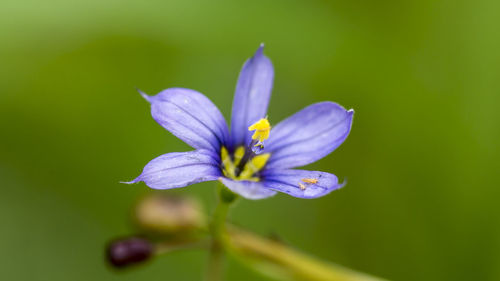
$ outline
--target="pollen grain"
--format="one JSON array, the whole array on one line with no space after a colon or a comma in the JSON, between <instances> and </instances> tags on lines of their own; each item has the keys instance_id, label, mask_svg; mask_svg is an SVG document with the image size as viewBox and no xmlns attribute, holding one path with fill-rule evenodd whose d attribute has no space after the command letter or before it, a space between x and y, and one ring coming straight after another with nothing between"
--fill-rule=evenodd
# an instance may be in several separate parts
<instances>
[{"instance_id":1,"label":"pollen grain","mask_svg":"<svg viewBox=\"0 0 500 281\"><path fill-rule=\"evenodd\" d=\"M305 178L301 179L302 182L310 184L314 184L318 183L318 179L312 178Z\"/></svg>"}]
</instances>

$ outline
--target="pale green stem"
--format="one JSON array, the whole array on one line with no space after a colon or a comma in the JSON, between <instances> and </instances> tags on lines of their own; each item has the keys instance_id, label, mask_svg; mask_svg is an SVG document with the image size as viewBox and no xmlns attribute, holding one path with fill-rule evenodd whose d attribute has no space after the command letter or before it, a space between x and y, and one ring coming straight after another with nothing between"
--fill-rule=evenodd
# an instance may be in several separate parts
<instances>
[{"instance_id":1,"label":"pale green stem","mask_svg":"<svg viewBox=\"0 0 500 281\"><path fill-rule=\"evenodd\" d=\"M382 281L382 279L354 271L335 264L322 261L293 249L293 248L276 241L258 236L246 231L231 227L229 230L228 240L226 245L231 253L237 258L241 259L248 265L260 272L282 280L326 281Z\"/></svg>"},{"instance_id":2,"label":"pale green stem","mask_svg":"<svg viewBox=\"0 0 500 281\"><path fill-rule=\"evenodd\" d=\"M212 242L210 248L210 256L205 281L219 281L223 280L224 257L225 251L225 244L227 239L226 226L226 220L230 206L235 200L238 197L221 185L218 185L218 202L216 207L209 227L212 237Z\"/></svg>"}]
</instances>

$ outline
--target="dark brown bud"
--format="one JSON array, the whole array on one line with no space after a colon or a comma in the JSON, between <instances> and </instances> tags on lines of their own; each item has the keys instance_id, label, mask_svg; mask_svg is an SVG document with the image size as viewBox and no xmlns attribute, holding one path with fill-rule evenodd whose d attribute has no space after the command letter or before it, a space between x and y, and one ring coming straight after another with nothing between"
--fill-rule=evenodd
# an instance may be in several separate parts
<instances>
[{"instance_id":1,"label":"dark brown bud","mask_svg":"<svg viewBox=\"0 0 500 281\"><path fill-rule=\"evenodd\" d=\"M152 244L148 241L144 239L136 237L127 238L116 240L110 243L107 249L107 258L110 263L115 267L120 268L135 264L140 263L147 260L152 254L154 249Z\"/></svg>"}]
</instances>

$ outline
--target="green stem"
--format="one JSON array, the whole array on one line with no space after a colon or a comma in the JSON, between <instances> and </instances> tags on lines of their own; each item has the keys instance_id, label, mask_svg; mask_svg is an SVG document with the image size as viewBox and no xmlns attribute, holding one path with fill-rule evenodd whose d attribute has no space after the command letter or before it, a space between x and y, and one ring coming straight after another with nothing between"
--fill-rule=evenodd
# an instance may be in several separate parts
<instances>
[{"instance_id":1,"label":"green stem","mask_svg":"<svg viewBox=\"0 0 500 281\"><path fill-rule=\"evenodd\" d=\"M222 274L224 262L224 253L222 247L214 240L212 243L210 250L210 256L207 270L206 275L206 281L218 281L222 280Z\"/></svg>"},{"instance_id":2,"label":"green stem","mask_svg":"<svg viewBox=\"0 0 500 281\"><path fill-rule=\"evenodd\" d=\"M218 185L218 202L216 207L209 227L212 237L212 241L210 249L210 255L208 267L206 274L206 281L218 281L222 280L224 263L224 242L225 244L227 239L226 224L226 220L229 210L231 204L237 199L236 195L221 185Z\"/></svg>"},{"instance_id":3,"label":"green stem","mask_svg":"<svg viewBox=\"0 0 500 281\"><path fill-rule=\"evenodd\" d=\"M254 234L231 226L228 233L227 247L235 257L242 259L246 265L250 265L253 268L262 273L283 280L326 281L385 281L382 279L348 269L332 263L324 262L281 243Z\"/></svg>"}]
</instances>

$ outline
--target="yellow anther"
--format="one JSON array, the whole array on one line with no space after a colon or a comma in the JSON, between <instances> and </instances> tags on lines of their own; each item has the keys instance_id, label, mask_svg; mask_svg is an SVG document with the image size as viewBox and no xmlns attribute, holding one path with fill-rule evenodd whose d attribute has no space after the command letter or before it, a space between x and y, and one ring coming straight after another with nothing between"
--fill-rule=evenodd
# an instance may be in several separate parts
<instances>
[{"instance_id":1,"label":"yellow anther","mask_svg":"<svg viewBox=\"0 0 500 281\"><path fill-rule=\"evenodd\" d=\"M310 184L315 184L319 181L317 179L313 178L305 178L301 179L302 182Z\"/></svg>"},{"instance_id":2,"label":"yellow anther","mask_svg":"<svg viewBox=\"0 0 500 281\"><path fill-rule=\"evenodd\" d=\"M247 181L258 182L261 180L257 177L252 177L248 179L244 179Z\"/></svg>"},{"instance_id":3,"label":"yellow anther","mask_svg":"<svg viewBox=\"0 0 500 281\"><path fill-rule=\"evenodd\" d=\"M224 167L223 172L226 177L234 178L235 176L235 166L229 154L228 150L224 147L222 147L221 150L221 159Z\"/></svg>"},{"instance_id":4,"label":"yellow anther","mask_svg":"<svg viewBox=\"0 0 500 281\"><path fill-rule=\"evenodd\" d=\"M239 164L241 160L244 156L245 152L245 148L244 146L240 146L235 150L234 155L234 163L236 166L239 165Z\"/></svg>"},{"instance_id":5,"label":"yellow anther","mask_svg":"<svg viewBox=\"0 0 500 281\"><path fill-rule=\"evenodd\" d=\"M248 128L249 131L255 131L252 137L253 140L258 139L259 142L262 142L268 138L271 127L271 126L267 118L263 118L253 124L249 127Z\"/></svg>"},{"instance_id":6,"label":"yellow anther","mask_svg":"<svg viewBox=\"0 0 500 281\"><path fill-rule=\"evenodd\" d=\"M222 171L225 177L235 180L241 180L257 182L261 179L256 175L259 171L263 169L267 162L271 154L268 153L257 155L250 159L245 164L241 172L237 172L239 168L237 168L244 156L245 152L245 147L241 146L236 148L232 158L227 148L223 147L221 149L221 153Z\"/></svg>"},{"instance_id":7,"label":"yellow anther","mask_svg":"<svg viewBox=\"0 0 500 281\"><path fill-rule=\"evenodd\" d=\"M303 190L307 189L306 188L306 184L305 186L304 184L299 182L298 184L300 189Z\"/></svg>"},{"instance_id":8,"label":"yellow anther","mask_svg":"<svg viewBox=\"0 0 500 281\"><path fill-rule=\"evenodd\" d=\"M265 154L257 155L247 162L244 167L242 172L240 173L239 178L242 179L247 180L251 178L256 173L262 169L265 165L271 154L267 153Z\"/></svg>"},{"instance_id":9,"label":"yellow anther","mask_svg":"<svg viewBox=\"0 0 500 281\"><path fill-rule=\"evenodd\" d=\"M261 170L264 167L268 160L270 156L269 152L264 154L258 155L252 158L250 162L251 163L252 163L256 170L256 172Z\"/></svg>"}]
</instances>

